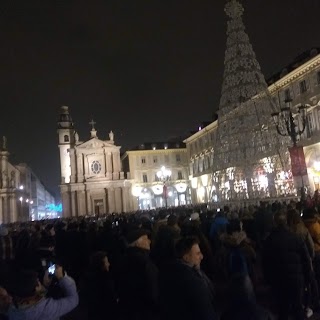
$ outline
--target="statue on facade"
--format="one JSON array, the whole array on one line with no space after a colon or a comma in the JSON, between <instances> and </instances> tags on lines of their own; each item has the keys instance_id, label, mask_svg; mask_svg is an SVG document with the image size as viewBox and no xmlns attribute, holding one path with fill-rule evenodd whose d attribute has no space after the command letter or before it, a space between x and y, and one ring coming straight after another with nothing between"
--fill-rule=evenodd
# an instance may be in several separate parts
<instances>
[{"instance_id":1,"label":"statue on facade","mask_svg":"<svg viewBox=\"0 0 320 320\"><path fill-rule=\"evenodd\" d=\"M3 136L2 149L5 150L7 149L7 138L4 136Z\"/></svg>"},{"instance_id":2,"label":"statue on facade","mask_svg":"<svg viewBox=\"0 0 320 320\"><path fill-rule=\"evenodd\" d=\"M79 141L79 135L76 131L74 135L75 137L75 142L78 143Z\"/></svg>"},{"instance_id":3,"label":"statue on facade","mask_svg":"<svg viewBox=\"0 0 320 320\"><path fill-rule=\"evenodd\" d=\"M109 137L110 141L114 141L114 134L112 130L111 130L109 134Z\"/></svg>"}]
</instances>

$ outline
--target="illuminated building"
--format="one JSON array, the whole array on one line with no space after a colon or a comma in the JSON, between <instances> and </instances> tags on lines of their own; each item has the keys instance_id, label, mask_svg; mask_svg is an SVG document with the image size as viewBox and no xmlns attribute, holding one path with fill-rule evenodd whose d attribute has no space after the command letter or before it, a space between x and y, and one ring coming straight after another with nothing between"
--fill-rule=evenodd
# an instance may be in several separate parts
<instances>
[{"instance_id":1,"label":"illuminated building","mask_svg":"<svg viewBox=\"0 0 320 320\"><path fill-rule=\"evenodd\" d=\"M126 171L130 171L130 176L132 183L132 195L137 199L135 203L135 209L139 209L144 210L168 206L166 207L191 204L190 191L188 179L188 166L187 151L183 142L159 142L157 143L144 143L137 147L125 152L121 158L122 159L123 167Z\"/></svg>"},{"instance_id":2,"label":"illuminated building","mask_svg":"<svg viewBox=\"0 0 320 320\"><path fill-rule=\"evenodd\" d=\"M57 131L59 140L58 145L60 152L61 182L60 187L63 211L63 217L91 215L91 214L118 213L131 211L133 207L132 198L130 193L131 185L130 181L125 178L125 175L121 168L120 153L120 146L115 145L113 132L111 131L108 138L103 140L99 139L94 126L95 122L91 121L91 135L89 141L80 141L71 118L68 107L63 106L60 112Z\"/></svg>"}]
</instances>

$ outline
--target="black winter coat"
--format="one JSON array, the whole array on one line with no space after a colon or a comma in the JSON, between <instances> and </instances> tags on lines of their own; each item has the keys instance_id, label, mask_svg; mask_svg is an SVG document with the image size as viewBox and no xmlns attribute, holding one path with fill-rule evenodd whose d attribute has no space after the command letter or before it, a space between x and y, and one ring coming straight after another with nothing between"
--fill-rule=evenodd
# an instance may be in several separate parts
<instances>
[{"instance_id":1,"label":"black winter coat","mask_svg":"<svg viewBox=\"0 0 320 320\"><path fill-rule=\"evenodd\" d=\"M135 247L133 247L128 249L126 254L120 263L118 271L119 306L123 313L123 318L126 319L144 319L142 320L156 319L158 304L158 269L149 257L149 251Z\"/></svg>"},{"instance_id":2,"label":"black winter coat","mask_svg":"<svg viewBox=\"0 0 320 320\"><path fill-rule=\"evenodd\" d=\"M306 247L303 241L295 234L286 228L284 227L279 227L274 229L264 243L263 252L263 264L264 274L267 281L270 284L274 286L288 284L299 279L309 280L311 272L311 264L309 255Z\"/></svg>"},{"instance_id":3,"label":"black winter coat","mask_svg":"<svg viewBox=\"0 0 320 320\"><path fill-rule=\"evenodd\" d=\"M169 264L160 271L160 298L161 308L163 311L163 319L170 320L182 319L185 320L213 320L217 319L214 309L213 302L213 288L211 284L206 283L196 270L179 261L174 263Z\"/></svg>"}]
</instances>

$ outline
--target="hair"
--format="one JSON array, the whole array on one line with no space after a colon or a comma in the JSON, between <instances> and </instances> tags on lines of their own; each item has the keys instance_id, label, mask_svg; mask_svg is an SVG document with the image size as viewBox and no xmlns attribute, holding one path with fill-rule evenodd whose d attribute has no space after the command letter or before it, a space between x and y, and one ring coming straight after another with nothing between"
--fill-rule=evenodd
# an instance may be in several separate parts
<instances>
[{"instance_id":1,"label":"hair","mask_svg":"<svg viewBox=\"0 0 320 320\"><path fill-rule=\"evenodd\" d=\"M23 270L16 273L12 274L10 278L11 279L9 287L11 287L9 289L13 295L13 296L17 297L22 298L32 297L36 292L36 288L38 284L38 276L37 272L27 270Z\"/></svg>"},{"instance_id":2,"label":"hair","mask_svg":"<svg viewBox=\"0 0 320 320\"><path fill-rule=\"evenodd\" d=\"M289 226L293 226L299 224L301 222L301 218L299 213L294 209L291 209L287 211L287 221Z\"/></svg>"},{"instance_id":3,"label":"hair","mask_svg":"<svg viewBox=\"0 0 320 320\"><path fill-rule=\"evenodd\" d=\"M103 261L106 256L107 258L107 256L106 252L102 251L98 251L94 253L93 253L90 258L90 267L92 271L102 271L104 267L104 261Z\"/></svg>"},{"instance_id":4,"label":"hair","mask_svg":"<svg viewBox=\"0 0 320 320\"><path fill-rule=\"evenodd\" d=\"M276 226L286 226L287 224L287 215L282 211L277 211L274 216L274 222Z\"/></svg>"},{"instance_id":5,"label":"hair","mask_svg":"<svg viewBox=\"0 0 320 320\"><path fill-rule=\"evenodd\" d=\"M177 258L181 259L184 255L189 253L192 247L197 244L199 245L199 240L195 237L182 237L176 244L175 249Z\"/></svg>"},{"instance_id":6,"label":"hair","mask_svg":"<svg viewBox=\"0 0 320 320\"><path fill-rule=\"evenodd\" d=\"M167 221L167 225L169 226L173 226L178 223L178 219L176 215L172 214L168 217Z\"/></svg>"},{"instance_id":7,"label":"hair","mask_svg":"<svg viewBox=\"0 0 320 320\"><path fill-rule=\"evenodd\" d=\"M228 234L231 234L235 232L240 232L242 229L241 225L241 221L238 219L234 219L230 220L226 227L226 230Z\"/></svg>"}]
</instances>

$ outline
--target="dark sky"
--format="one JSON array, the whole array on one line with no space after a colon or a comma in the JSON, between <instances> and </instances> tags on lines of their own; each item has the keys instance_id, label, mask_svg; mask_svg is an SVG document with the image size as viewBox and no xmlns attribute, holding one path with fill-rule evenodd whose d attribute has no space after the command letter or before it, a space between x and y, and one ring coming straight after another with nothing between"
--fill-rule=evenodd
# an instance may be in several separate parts
<instances>
[{"instance_id":1,"label":"dark sky","mask_svg":"<svg viewBox=\"0 0 320 320\"><path fill-rule=\"evenodd\" d=\"M89 122L92 116L97 123L98 136L105 140L110 129L114 131L116 144L123 146L122 151L145 141L157 141L184 134L195 128L202 121L210 120L218 105L222 80L224 54L226 39L226 17L223 10L224 0L91 0L29 1L2 0L0 6L0 37L1 41L0 58L0 135L6 135L12 163L25 162L30 165L44 183L56 191L60 178L56 128L57 113L61 104L69 106L81 140L89 138ZM248 33L264 73L267 77L278 71L300 53L314 46L320 46L319 32L319 21L320 5L319 0L242 0L246 10L244 19Z\"/></svg>"}]
</instances>

